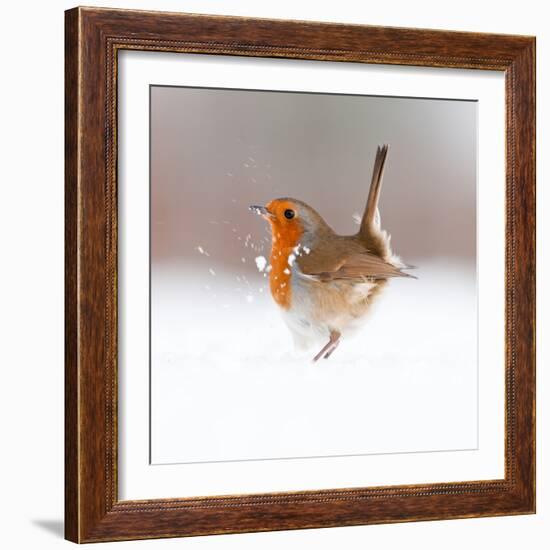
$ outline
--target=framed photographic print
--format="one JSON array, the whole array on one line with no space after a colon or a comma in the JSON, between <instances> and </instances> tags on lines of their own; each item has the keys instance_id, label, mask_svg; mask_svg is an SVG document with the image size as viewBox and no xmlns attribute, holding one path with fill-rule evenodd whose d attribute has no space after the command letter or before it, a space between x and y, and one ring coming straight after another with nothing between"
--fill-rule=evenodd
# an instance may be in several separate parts
<instances>
[{"instance_id":1,"label":"framed photographic print","mask_svg":"<svg viewBox=\"0 0 550 550\"><path fill-rule=\"evenodd\" d=\"M88 8L66 11L66 537L75 543L533 513L535 509L535 41L533 37Z\"/></svg>"}]
</instances>

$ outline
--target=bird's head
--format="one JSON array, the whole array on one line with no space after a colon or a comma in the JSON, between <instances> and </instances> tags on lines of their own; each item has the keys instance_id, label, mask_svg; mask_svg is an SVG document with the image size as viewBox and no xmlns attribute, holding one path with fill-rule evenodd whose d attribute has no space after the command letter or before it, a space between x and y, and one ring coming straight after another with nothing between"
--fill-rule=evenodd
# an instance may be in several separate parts
<instances>
[{"instance_id":1,"label":"bird's head","mask_svg":"<svg viewBox=\"0 0 550 550\"><path fill-rule=\"evenodd\" d=\"M264 206L249 206L250 210L260 215L270 223L272 232L273 242L285 247L295 247L300 243L305 246L312 245L320 233L330 229L321 216L311 207L302 201L291 198L279 198L270 201Z\"/></svg>"}]
</instances>

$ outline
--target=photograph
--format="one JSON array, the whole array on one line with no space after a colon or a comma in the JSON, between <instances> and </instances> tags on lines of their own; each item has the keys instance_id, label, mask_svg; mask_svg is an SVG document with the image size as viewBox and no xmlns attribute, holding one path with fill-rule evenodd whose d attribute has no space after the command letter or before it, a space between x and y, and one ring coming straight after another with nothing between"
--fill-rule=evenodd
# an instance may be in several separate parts
<instances>
[{"instance_id":1,"label":"photograph","mask_svg":"<svg viewBox=\"0 0 550 550\"><path fill-rule=\"evenodd\" d=\"M478 447L478 405L476 213L478 130L478 101L470 100L175 86L150 84L150 464L170 464L474 450Z\"/></svg>"},{"instance_id":2,"label":"photograph","mask_svg":"<svg viewBox=\"0 0 550 550\"><path fill-rule=\"evenodd\" d=\"M550 294L544 287L550 262L550 193L542 188L549 150L550 39L546 4L528 0L512 9L501 2L320 2L236 0L115 0L78 3L33 1L3 3L3 85L0 89L3 134L2 257L3 363L1 483L2 546L8 550L65 550L78 543L102 549L265 550L473 550L481 548L548 550L550 518L550 429L550 338Z\"/></svg>"}]
</instances>

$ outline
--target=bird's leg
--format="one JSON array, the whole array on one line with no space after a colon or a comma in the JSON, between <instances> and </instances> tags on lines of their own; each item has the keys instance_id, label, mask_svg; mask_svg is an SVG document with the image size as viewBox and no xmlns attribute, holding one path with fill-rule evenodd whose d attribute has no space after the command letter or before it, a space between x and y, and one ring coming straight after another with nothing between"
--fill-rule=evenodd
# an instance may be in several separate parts
<instances>
[{"instance_id":1,"label":"bird's leg","mask_svg":"<svg viewBox=\"0 0 550 550\"><path fill-rule=\"evenodd\" d=\"M335 341L333 346L328 350L324 356L324 359L328 359L336 349L338 346L340 342L339 338L338 340Z\"/></svg>"},{"instance_id":2,"label":"bird's leg","mask_svg":"<svg viewBox=\"0 0 550 550\"><path fill-rule=\"evenodd\" d=\"M330 331L329 342L322 348L318 354L314 357L313 362L318 361L322 357L328 358L334 350L338 345L341 334L337 331L333 330Z\"/></svg>"}]
</instances>

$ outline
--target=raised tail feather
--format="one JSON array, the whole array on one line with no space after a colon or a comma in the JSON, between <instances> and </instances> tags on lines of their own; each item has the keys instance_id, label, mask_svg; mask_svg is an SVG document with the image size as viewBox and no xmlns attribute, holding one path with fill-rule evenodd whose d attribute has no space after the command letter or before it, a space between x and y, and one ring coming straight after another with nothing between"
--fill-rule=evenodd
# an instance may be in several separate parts
<instances>
[{"instance_id":1,"label":"raised tail feather","mask_svg":"<svg viewBox=\"0 0 550 550\"><path fill-rule=\"evenodd\" d=\"M381 258L386 262L394 267L397 271L391 276L398 276L416 278L412 275L403 271L404 270L414 269L414 266L406 265L398 257L393 254L390 243L390 236L381 227L379 210L378 208L384 170L389 146L385 144L377 148L373 171L367 202L361 223L358 235L369 252Z\"/></svg>"},{"instance_id":2,"label":"raised tail feather","mask_svg":"<svg viewBox=\"0 0 550 550\"><path fill-rule=\"evenodd\" d=\"M359 232L365 241L369 241L379 229L378 216L378 204L380 195L383 173L389 145L385 144L377 147L377 149L373 171L367 202L361 223Z\"/></svg>"}]
</instances>

